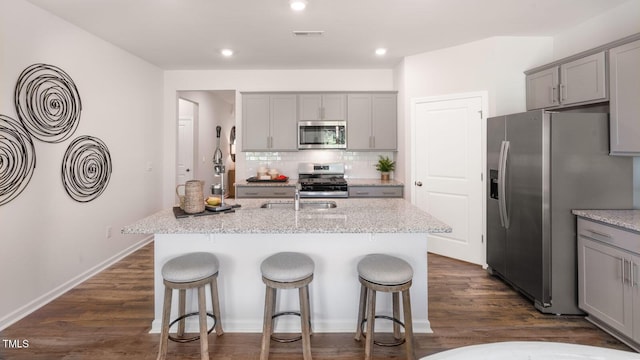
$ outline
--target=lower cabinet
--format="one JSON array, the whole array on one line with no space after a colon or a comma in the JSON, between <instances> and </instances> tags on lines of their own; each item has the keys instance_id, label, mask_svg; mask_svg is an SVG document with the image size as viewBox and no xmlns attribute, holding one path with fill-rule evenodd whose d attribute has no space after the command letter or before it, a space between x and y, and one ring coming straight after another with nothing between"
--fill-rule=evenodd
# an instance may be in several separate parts
<instances>
[{"instance_id":1,"label":"lower cabinet","mask_svg":"<svg viewBox=\"0 0 640 360\"><path fill-rule=\"evenodd\" d=\"M640 347L640 275L638 271L640 264L640 234L585 219L578 218L578 270L579 304L580 308L589 314L589 318L604 329L636 348Z\"/></svg>"},{"instance_id":2,"label":"lower cabinet","mask_svg":"<svg viewBox=\"0 0 640 360\"><path fill-rule=\"evenodd\" d=\"M238 185L236 188L236 198L289 198L293 199L295 191L295 186L252 186Z\"/></svg>"},{"instance_id":3,"label":"lower cabinet","mask_svg":"<svg viewBox=\"0 0 640 360\"><path fill-rule=\"evenodd\" d=\"M403 186L349 186L348 191L350 198L365 197L386 198L384 197L397 198L403 198Z\"/></svg>"}]
</instances>

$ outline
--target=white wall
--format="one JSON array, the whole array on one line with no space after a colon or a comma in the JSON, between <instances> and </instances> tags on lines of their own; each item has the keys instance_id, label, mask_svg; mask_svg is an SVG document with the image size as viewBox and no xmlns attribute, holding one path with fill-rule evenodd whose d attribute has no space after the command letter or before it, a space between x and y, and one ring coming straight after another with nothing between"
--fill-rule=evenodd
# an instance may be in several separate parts
<instances>
[{"instance_id":1,"label":"white wall","mask_svg":"<svg viewBox=\"0 0 640 360\"><path fill-rule=\"evenodd\" d=\"M410 105L411 99L432 96L483 91L487 91L489 96L489 112L485 117L524 111L526 103L525 94L525 76L523 71L538 64L551 61L553 40L547 37L494 37L446 49L406 57L401 65L397 67L399 77L395 80L404 87L400 89L404 100L403 113L404 122L400 127L403 147L399 148L402 167L405 185L411 180L411 160ZM405 186L405 197L410 199L412 186Z\"/></svg>"},{"instance_id":2,"label":"white wall","mask_svg":"<svg viewBox=\"0 0 640 360\"><path fill-rule=\"evenodd\" d=\"M162 71L22 0L0 1L0 113L17 119L13 101L14 86L21 71L32 64L41 62L58 66L70 75L78 88L83 107L79 126L71 138L61 143L51 144L35 140L36 167L31 181L20 195L0 208L0 330L74 285L106 264L144 241L145 237L120 235L121 227L160 208L161 142ZM65 191L61 179L62 158L70 142L81 134L99 137L109 147L113 168L109 185L100 197L91 202L79 203L70 198ZM106 239L106 227L112 227L112 238Z\"/></svg>"},{"instance_id":3,"label":"white wall","mask_svg":"<svg viewBox=\"0 0 640 360\"><path fill-rule=\"evenodd\" d=\"M175 180L176 145L177 133L177 92L182 91L219 90L236 90L235 115L237 134L242 134L241 122L242 114L241 92L246 91L339 91L394 90L393 70L389 69L374 70L252 70L166 71L164 81L164 121L163 128L165 145L163 155L164 162L163 187L163 206L172 206L176 201L174 194ZM243 156L236 156L236 168L239 180L245 172L246 165ZM238 137L238 150L241 146L242 138Z\"/></svg>"},{"instance_id":4,"label":"white wall","mask_svg":"<svg viewBox=\"0 0 640 360\"><path fill-rule=\"evenodd\" d=\"M622 38L640 32L640 0L631 0L561 33L554 35L554 60L563 58Z\"/></svg>"}]
</instances>

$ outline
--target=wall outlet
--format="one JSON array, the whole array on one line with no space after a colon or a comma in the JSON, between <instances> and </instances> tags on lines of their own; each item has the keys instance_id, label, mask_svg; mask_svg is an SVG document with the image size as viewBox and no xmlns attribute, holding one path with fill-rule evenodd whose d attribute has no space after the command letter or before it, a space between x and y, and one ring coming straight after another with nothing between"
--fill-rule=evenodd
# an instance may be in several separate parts
<instances>
[{"instance_id":1,"label":"wall outlet","mask_svg":"<svg viewBox=\"0 0 640 360\"><path fill-rule=\"evenodd\" d=\"M105 235L107 239L111 238L112 236L112 228L111 226L107 226L106 228Z\"/></svg>"}]
</instances>

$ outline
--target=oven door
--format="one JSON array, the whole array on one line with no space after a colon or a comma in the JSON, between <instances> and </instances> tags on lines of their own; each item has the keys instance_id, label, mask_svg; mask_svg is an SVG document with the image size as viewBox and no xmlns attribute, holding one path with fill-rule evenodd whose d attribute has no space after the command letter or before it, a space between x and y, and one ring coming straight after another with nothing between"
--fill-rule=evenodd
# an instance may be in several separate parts
<instances>
[{"instance_id":1,"label":"oven door","mask_svg":"<svg viewBox=\"0 0 640 360\"><path fill-rule=\"evenodd\" d=\"M346 121L304 121L302 122L298 122L298 149L346 149Z\"/></svg>"}]
</instances>

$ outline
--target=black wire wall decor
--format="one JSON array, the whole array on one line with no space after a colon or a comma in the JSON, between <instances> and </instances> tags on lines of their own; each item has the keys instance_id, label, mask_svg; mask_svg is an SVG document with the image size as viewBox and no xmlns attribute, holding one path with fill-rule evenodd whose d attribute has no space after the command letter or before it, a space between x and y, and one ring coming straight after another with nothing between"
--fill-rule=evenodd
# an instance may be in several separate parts
<instances>
[{"instance_id":1,"label":"black wire wall decor","mask_svg":"<svg viewBox=\"0 0 640 360\"><path fill-rule=\"evenodd\" d=\"M20 194L28 184L33 174L36 164L36 158L34 145L30 134L19 121L4 115L0 115L0 206L9 202Z\"/></svg>"},{"instance_id":2,"label":"black wire wall decor","mask_svg":"<svg viewBox=\"0 0 640 360\"><path fill-rule=\"evenodd\" d=\"M39 63L27 67L20 75L16 84L14 98L16 111L19 119L33 136L44 142L53 143L58 143L70 138L77 128L79 123L82 107L81 100L76 86L68 74L56 66Z\"/></svg>"},{"instance_id":3,"label":"black wire wall decor","mask_svg":"<svg viewBox=\"0 0 640 360\"><path fill-rule=\"evenodd\" d=\"M79 202L89 202L100 196L107 186L109 182L112 170L111 156L107 147L100 139L90 136L80 136L72 141L65 153L62 164L62 180L66 191L70 197Z\"/></svg>"}]
</instances>

